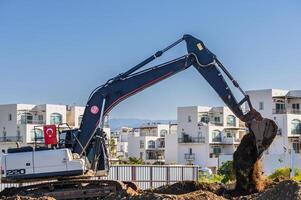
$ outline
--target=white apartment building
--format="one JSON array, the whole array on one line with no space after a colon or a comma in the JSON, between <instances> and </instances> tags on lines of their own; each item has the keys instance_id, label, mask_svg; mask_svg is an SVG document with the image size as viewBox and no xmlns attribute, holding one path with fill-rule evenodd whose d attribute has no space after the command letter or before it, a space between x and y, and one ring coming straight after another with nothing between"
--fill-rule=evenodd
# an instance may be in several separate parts
<instances>
[{"instance_id":1,"label":"white apartment building","mask_svg":"<svg viewBox=\"0 0 301 200\"><path fill-rule=\"evenodd\" d=\"M0 105L0 150L5 150L9 148L17 147L17 145L32 145L36 142L41 144L43 141L43 125L56 124L56 125L61 124L67 123L72 128L78 128L80 125L85 107L75 106L58 105L48 104L37 105L29 104L8 104L6 105ZM109 128L105 128L105 132L109 135L110 129Z\"/></svg>"},{"instance_id":2,"label":"white apartment building","mask_svg":"<svg viewBox=\"0 0 301 200\"><path fill-rule=\"evenodd\" d=\"M133 129L133 133L132 135L128 137L128 156L131 157L135 157L141 159L147 163L162 162L164 162L165 137L169 132L170 128L170 124L147 124Z\"/></svg>"},{"instance_id":3,"label":"white apartment building","mask_svg":"<svg viewBox=\"0 0 301 200\"><path fill-rule=\"evenodd\" d=\"M300 145L301 133L301 106L300 108L301 100L301 90L294 90L294 91L275 89L267 89L265 90L254 90L246 92L250 97L252 103L255 109L259 111L264 117L269 118L275 121L278 126L278 133L274 141L268 151L278 154L285 152L289 149L294 149L296 153L301 153Z\"/></svg>"},{"instance_id":4,"label":"white apartment building","mask_svg":"<svg viewBox=\"0 0 301 200\"><path fill-rule=\"evenodd\" d=\"M116 140L116 157L120 159L126 160L128 157L128 139L129 135L133 135L132 134L133 129L129 127L121 127L121 128L113 132L111 132L111 138L115 138Z\"/></svg>"},{"instance_id":5,"label":"white apartment building","mask_svg":"<svg viewBox=\"0 0 301 200\"><path fill-rule=\"evenodd\" d=\"M214 107L192 106L187 107L178 107L177 112L177 121L178 125L177 130L177 139L176 144L168 144L167 148L171 148L175 146L177 150L177 164L190 164L199 165L203 167L208 167L214 170L218 167L218 161L219 155L231 155L230 159L239 144L241 139L245 133L245 128L237 117L233 114L229 108L225 107Z\"/></svg>"}]
</instances>

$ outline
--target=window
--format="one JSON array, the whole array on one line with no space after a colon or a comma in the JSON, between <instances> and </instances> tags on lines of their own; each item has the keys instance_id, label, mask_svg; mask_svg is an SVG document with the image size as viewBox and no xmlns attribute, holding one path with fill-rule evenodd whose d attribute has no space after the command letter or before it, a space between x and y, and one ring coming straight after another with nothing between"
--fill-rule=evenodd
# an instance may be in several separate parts
<instances>
[{"instance_id":1,"label":"window","mask_svg":"<svg viewBox=\"0 0 301 200\"><path fill-rule=\"evenodd\" d=\"M276 103L275 107L276 105L276 113L282 113L285 109L285 104L283 103Z\"/></svg>"},{"instance_id":2,"label":"window","mask_svg":"<svg viewBox=\"0 0 301 200\"><path fill-rule=\"evenodd\" d=\"M32 124L33 122L33 115L31 113L25 112L26 113L22 113L21 116L21 124Z\"/></svg>"},{"instance_id":3,"label":"window","mask_svg":"<svg viewBox=\"0 0 301 200\"><path fill-rule=\"evenodd\" d=\"M43 123L43 115L38 115L38 121L41 123Z\"/></svg>"},{"instance_id":4,"label":"window","mask_svg":"<svg viewBox=\"0 0 301 200\"><path fill-rule=\"evenodd\" d=\"M160 137L165 137L165 135L169 132L165 129L162 129L160 132Z\"/></svg>"},{"instance_id":5,"label":"window","mask_svg":"<svg viewBox=\"0 0 301 200\"><path fill-rule=\"evenodd\" d=\"M293 103L292 105L292 109L295 110L299 110L300 108L299 103Z\"/></svg>"},{"instance_id":6,"label":"window","mask_svg":"<svg viewBox=\"0 0 301 200\"><path fill-rule=\"evenodd\" d=\"M221 135L221 131L217 130L213 130L215 131L212 131L212 141L215 142L221 142L222 138Z\"/></svg>"},{"instance_id":7,"label":"window","mask_svg":"<svg viewBox=\"0 0 301 200\"><path fill-rule=\"evenodd\" d=\"M155 148L155 141L151 140L149 141L148 142L148 148Z\"/></svg>"},{"instance_id":8,"label":"window","mask_svg":"<svg viewBox=\"0 0 301 200\"><path fill-rule=\"evenodd\" d=\"M191 116L188 116L188 122L191 122L192 120Z\"/></svg>"},{"instance_id":9,"label":"window","mask_svg":"<svg viewBox=\"0 0 301 200\"><path fill-rule=\"evenodd\" d=\"M11 112L8 116L8 121L12 121L12 115Z\"/></svg>"},{"instance_id":10,"label":"window","mask_svg":"<svg viewBox=\"0 0 301 200\"><path fill-rule=\"evenodd\" d=\"M221 148L219 147L215 147L211 148L213 149L213 154L217 155L220 154L221 154Z\"/></svg>"},{"instance_id":11,"label":"window","mask_svg":"<svg viewBox=\"0 0 301 200\"><path fill-rule=\"evenodd\" d=\"M204 114L200 116L200 121L204 123L209 123L209 118L207 114Z\"/></svg>"},{"instance_id":12,"label":"window","mask_svg":"<svg viewBox=\"0 0 301 200\"><path fill-rule=\"evenodd\" d=\"M264 102L259 102L259 110L264 110Z\"/></svg>"},{"instance_id":13,"label":"window","mask_svg":"<svg viewBox=\"0 0 301 200\"><path fill-rule=\"evenodd\" d=\"M292 120L291 125L291 133L294 134L301 134L301 121L297 119L293 119L295 120Z\"/></svg>"},{"instance_id":14,"label":"window","mask_svg":"<svg viewBox=\"0 0 301 200\"><path fill-rule=\"evenodd\" d=\"M83 117L83 115L80 115L78 118L78 126L80 127Z\"/></svg>"},{"instance_id":15,"label":"window","mask_svg":"<svg viewBox=\"0 0 301 200\"><path fill-rule=\"evenodd\" d=\"M34 128L36 129L31 129L30 133L31 135L31 141L33 142L37 141L38 142L44 142L44 139L43 130L39 128Z\"/></svg>"},{"instance_id":16,"label":"window","mask_svg":"<svg viewBox=\"0 0 301 200\"><path fill-rule=\"evenodd\" d=\"M301 143L292 143L294 151L296 152L294 153L301 153Z\"/></svg>"},{"instance_id":17,"label":"window","mask_svg":"<svg viewBox=\"0 0 301 200\"><path fill-rule=\"evenodd\" d=\"M7 131L6 133L6 129L7 128L3 127L3 133L2 131L3 135L3 140L6 141Z\"/></svg>"},{"instance_id":18,"label":"window","mask_svg":"<svg viewBox=\"0 0 301 200\"><path fill-rule=\"evenodd\" d=\"M62 115L58 113L52 113L50 117L50 124L56 124L57 125L62 123Z\"/></svg>"},{"instance_id":19,"label":"window","mask_svg":"<svg viewBox=\"0 0 301 200\"><path fill-rule=\"evenodd\" d=\"M187 149L190 151L188 151L190 156L191 154L192 156L192 148Z\"/></svg>"},{"instance_id":20,"label":"window","mask_svg":"<svg viewBox=\"0 0 301 200\"><path fill-rule=\"evenodd\" d=\"M227 118L227 125L230 126L236 126L236 117L232 115L228 115Z\"/></svg>"},{"instance_id":21,"label":"window","mask_svg":"<svg viewBox=\"0 0 301 200\"><path fill-rule=\"evenodd\" d=\"M226 133L228 138L234 137L233 136L232 132L228 132Z\"/></svg>"},{"instance_id":22,"label":"window","mask_svg":"<svg viewBox=\"0 0 301 200\"><path fill-rule=\"evenodd\" d=\"M214 119L214 123L216 124L220 124L221 122L221 118L219 116L215 116Z\"/></svg>"},{"instance_id":23,"label":"window","mask_svg":"<svg viewBox=\"0 0 301 200\"><path fill-rule=\"evenodd\" d=\"M140 148L144 148L144 141L142 140L140 140Z\"/></svg>"},{"instance_id":24,"label":"window","mask_svg":"<svg viewBox=\"0 0 301 200\"><path fill-rule=\"evenodd\" d=\"M140 160L143 160L143 152L140 152Z\"/></svg>"}]
</instances>

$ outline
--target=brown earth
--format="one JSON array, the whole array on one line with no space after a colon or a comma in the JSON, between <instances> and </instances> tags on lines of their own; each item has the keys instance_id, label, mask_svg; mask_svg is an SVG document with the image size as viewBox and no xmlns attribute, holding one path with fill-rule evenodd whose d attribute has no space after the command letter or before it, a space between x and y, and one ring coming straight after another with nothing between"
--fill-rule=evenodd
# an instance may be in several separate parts
<instances>
[{"instance_id":1,"label":"brown earth","mask_svg":"<svg viewBox=\"0 0 301 200\"><path fill-rule=\"evenodd\" d=\"M273 181L266 181L266 189L263 191L247 195L241 195L228 189L223 184L213 183L212 184L189 181L179 182L168 186L164 186L151 190L140 191L136 192L130 188L121 192L108 195L105 199L108 200L127 200L125 199L134 200L224 200L228 199L235 200L301 200L301 183L290 180L280 178ZM17 196L4 198L2 199L6 200L56 200L51 197L42 197L36 198Z\"/></svg>"}]
</instances>

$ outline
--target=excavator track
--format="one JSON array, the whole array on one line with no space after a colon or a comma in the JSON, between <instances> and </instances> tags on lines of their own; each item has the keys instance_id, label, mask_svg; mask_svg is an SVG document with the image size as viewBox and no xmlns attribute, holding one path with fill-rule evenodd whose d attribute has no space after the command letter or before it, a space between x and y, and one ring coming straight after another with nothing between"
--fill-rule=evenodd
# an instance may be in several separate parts
<instances>
[{"instance_id":1,"label":"excavator track","mask_svg":"<svg viewBox=\"0 0 301 200\"><path fill-rule=\"evenodd\" d=\"M116 193L121 192L125 190L129 187L136 191L138 188L135 183L131 182L125 182L110 180L96 180L78 179L73 180L66 180L51 182L36 184L15 188L7 188L0 193L0 197L6 197L18 195L23 196L39 197L43 196L47 196L52 197L59 200L72 199L88 199L90 198L103 199L111 193Z\"/></svg>"}]
</instances>

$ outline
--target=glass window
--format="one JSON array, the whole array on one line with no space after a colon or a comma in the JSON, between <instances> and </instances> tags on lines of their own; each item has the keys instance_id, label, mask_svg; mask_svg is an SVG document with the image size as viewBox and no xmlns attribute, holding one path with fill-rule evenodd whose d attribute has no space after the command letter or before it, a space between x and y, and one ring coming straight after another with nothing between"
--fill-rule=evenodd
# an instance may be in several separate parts
<instances>
[{"instance_id":1,"label":"glass window","mask_svg":"<svg viewBox=\"0 0 301 200\"><path fill-rule=\"evenodd\" d=\"M155 141L151 140L149 141L148 142L148 148L155 148Z\"/></svg>"},{"instance_id":2,"label":"glass window","mask_svg":"<svg viewBox=\"0 0 301 200\"><path fill-rule=\"evenodd\" d=\"M32 124L33 122L33 115L31 113L25 112L26 113L22 113L21 116L21 124Z\"/></svg>"},{"instance_id":3,"label":"glass window","mask_svg":"<svg viewBox=\"0 0 301 200\"><path fill-rule=\"evenodd\" d=\"M191 116L188 116L188 122L191 122L192 120Z\"/></svg>"},{"instance_id":4,"label":"glass window","mask_svg":"<svg viewBox=\"0 0 301 200\"><path fill-rule=\"evenodd\" d=\"M8 116L8 121L11 121L12 120L12 116L11 112Z\"/></svg>"},{"instance_id":5,"label":"glass window","mask_svg":"<svg viewBox=\"0 0 301 200\"><path fill-rule=\"evenodd\" d=\"M259 110L264 110L264 102L259 102Z\"/></svg>"},{"instance_id":6,"label":"glass window","mask_svg":"<svg viewBox=\"0 0 301 200\"><path fill-rule=\"evenodd\" d=\"M221 121L219 116L215 117L214 118L214 122L216 123L220 123L220 121Z\"/></svg>"},{"instance_id":7,"label":"glass window","mask_svg":"<svg viewBox=\"0 0 301 200\"><path fill-rule=\"evenodd\" d=\"M221 154L221 148L219 147L213 147L213 154Z\"/></svg>"},{"instance_id":8,"label":"glass window","mask_svg":"<svg viewBox=\"0 0 301 200\"><path fill-rule=\"evenodd\" d=\"M160 132L160 137L165 137L165 135L169 132L165 129L162 129Z\"/></svg>"},{"instance_id":9,"label":"glass window","mask_svg":"<svg viewBox=\"0 0 301 200\"><path fill-rule=\"evenodd\" d=\"M140 148L144 148L144 141L142 140L140 140Z\"/></svg>"},{"instance_id":10,"label":"glass window","mask_svg":"<svg viewBox=\"0 0 301 200\"><path fill-rule=\"evenodd\" d=\"M52 113L50 117L50 124L56 124L57 125L62 123L62 115L58 113Z\"/></svg>"},{"instance_id":11,"label":"glass window","mask_svg":"<svg viewBox=\"0 0 301 200\"><path fill-rule=\"evenodd\" d=\"M43 123L43 115L38 115L38 121L41 123Z\"/></svg>"},{"instance_id":12,"label":"glass window","mask_svg":"<svg viewBox=\"0 0 301 200\"><path fill-rule=\"evenodd\" d=\"M215 142L221 142L222 138L221 135L221 131L217 130L213 130L215 131L212 131L212 141Z\"/></svg>"},{"instance_id":13,"label":"glass window","mask_svg":"<svg viewBox=\"0 0 301 200\"><path fill-rule=\"evenodd\" d=\"M276 105L276 112L283 112L285 109L285 104L283 103L276 103L275 107Z\"/></svg>"},{"instance_id":14,"label":"glass window","mask_svg":"<svg viewBox=\"0 0 301 200\"><path fill-rule=\"evenodd\" d=\"M227 125L230 126L236 126L236 117L232 115L228 115L227 118Z\"/></svg>"},{"instance_id":15,"label":"glass window","mask_svg":"<svg viewBox=\"0 0 301 200\"><path fill-rule=\"evenodd\" d=\"M200 121L204 123L208 123L209 121L209 116L205 114L206 115L201 115L201 117Z\"/></svg>"},{"instance_id":16,"label":"glass window","mask_svg":"<svg viewBox=\"0 0 301 200\"><path fill-rule=\"evenodd\" d=\"M291 125L291 133L294 134L301 134L301 121L297 119L293 119L295 120L292 120Z\"/></svg>"},{"instance_id":17,"label":"glass window","mask_svg":"<svg viewBox=\"0 0 301 200\"><path fill-rule=\"evenodd\" d=\"M296 154L297 153L301 153L301 143L293 143L293 148Z\"/></svg>"},{"instance_id":18,"label":"glass window","mask_svg":"<svg viewBox=\"0 0 301 200\"><path fill-rule=\"evenodd\" d=\"M40 142L44 142L44 137L43 130L39 128L34 128L36 129L31 129L30 133L31 135L31 141L33 142L35 141Z\"/></svg>"},{"instance_id":19,"label":"glass window","mask_svg":"<svg viewBox=\"0 0 301 200\"><path fill-rule=\"evenodd\" d=\"M299 104L300 105L299 103L293 103L292 105L292 109L294 109L299 110L300 108Z\"/></svg>"}]
</instances>

